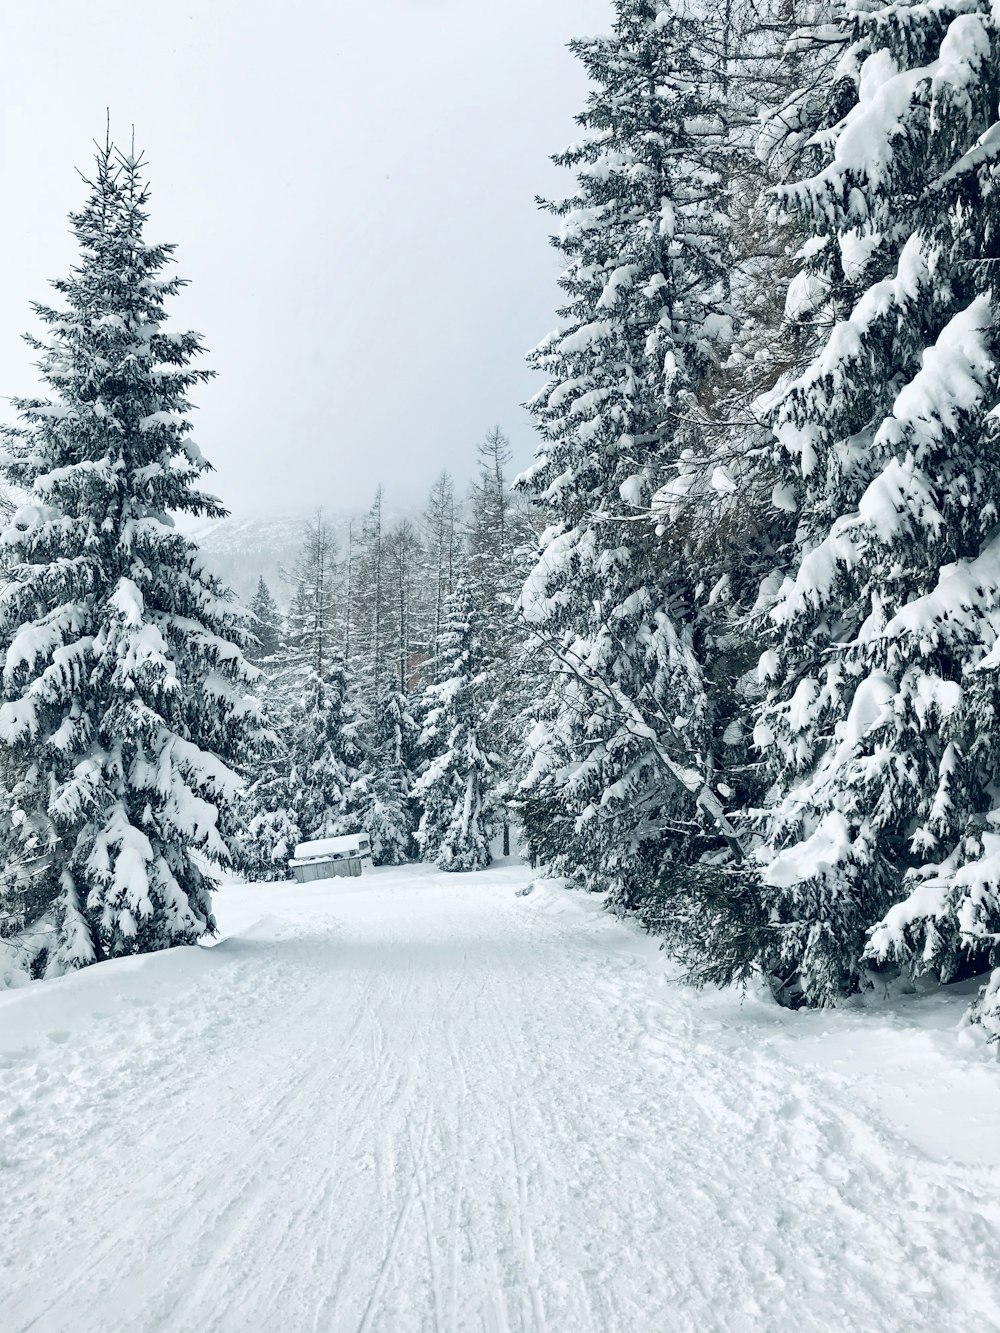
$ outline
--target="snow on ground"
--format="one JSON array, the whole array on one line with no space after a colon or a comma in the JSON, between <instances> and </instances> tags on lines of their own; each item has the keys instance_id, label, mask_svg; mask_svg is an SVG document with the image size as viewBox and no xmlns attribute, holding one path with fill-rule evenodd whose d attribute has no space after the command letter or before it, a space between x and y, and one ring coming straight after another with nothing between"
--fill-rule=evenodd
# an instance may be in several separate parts
<instances>
[{"instance_id":1,"label":"snow on ground","mask_svg":"<svg viewBox=\"0 0 1000 1333\"><path fill-rule=\"evenodd\" d=\"M517 897L530 872L515 866L449 877L420 866L305 886L231 886L219 894L220 944L102 965L73 976L0 994L0 1330L109 1330L356 1331L462 1330L642 1333L754 1329L1000 1329L1000 1069L979 1041L956 1030L965 996L896 1000L888 1007L799 1016L727 993L698 995L671 980L654 945L581 894L543 884Z\"/></svg>"}]
</instances>

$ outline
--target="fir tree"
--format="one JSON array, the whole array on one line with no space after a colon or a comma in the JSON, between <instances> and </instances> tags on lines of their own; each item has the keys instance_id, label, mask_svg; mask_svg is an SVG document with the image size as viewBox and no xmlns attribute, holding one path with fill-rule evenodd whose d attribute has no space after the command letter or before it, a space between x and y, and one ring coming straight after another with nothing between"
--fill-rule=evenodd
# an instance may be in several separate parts
<instances>
[{"instance_id":1,"label":"fir tree","mask_svg":"<svg viewBox=\"0 0 1000 1333\"><path fill-rule=\"evenodd\" d=\"M398 865L410 860L413 852L414 822L413 788L419 733L406 695L389 682L379 691L368 734L359 812L360 824L370 836L373 862L377 865Z\"/></svg>"},{"instance_id":2,"label":"fir tree","mask_svg":"<svg viewBox=\"0 0 1000 1333\"><path fill-rule=\"evenodd\" d=\"M422 527L430 584L428 600L429 611L427 637L431 660L429 668L429 680L435 684L440 677L439 663L436 656L438 640L443 630L447 602L453 590L461 544L458 533L458 520L454 484L449 474L445 470L438 477L432 487L424 510Z\"/></svg>"},{"instance_id":3,"label":"fir tree","mask_svg":"<svg viewBox=\"0 0 1000 1333\"><path fill-rule=\"evenodd\" d=\"M301 669L307 669L318 679L322 679L339 637L336 619L338 575L336 541L327 520L320 509L305 525L302 543L291 572L285 576L291 585L292 595L286 626L287 650L297 661Z\"/></svg>"},{"instance_id":4,"label":"fir tree","mask_svg":"<svg viewBox=\"0 0 1000 1333\"><path fill-rule=\"evenodd\" d=\"M798 312L810 309L794 255L808 237L802 220L791 213L774 214L774 190L816 159L813 137L822 123L842 35L827 19L831 6L809 7L813 28L803 28L803 8L794 0L767 0L763 5L735 0L703 15L696 38L701 63L716 70L714 92L719 129L727 148L717 208L727 218L731 267L723 279L734 322L727 355L701 380L688 425L699 440L678 459L675 473L653 497L652 508L668 539L678 526L690 534L691 547L708 594L696 608L701 631L704 688L712 720L703 738L712 745L707 765L731 828L724 848L712 839L687 842L650 877L634 908L647 928L659 933L696 983L747 980L770 936L754 863L744 853L755 837L754 816L766 802L771 780L753 744L753 720L764 693L756 668L760 652L759 610L773 596L775 567L781 568L794 541L796 518L768 465L775 441L769 422L775 396L807 363L817 341L817 329Z\"/></svg>"},{"instance_id":5,"label":"fir tree","mask_svg":"<svg viewBox=\"0 0 1000 1333\"><path fill-rule=\"evenodd\" d=\"M523 636L515 614L518 593L530 566L530 559L518 559L537 545L537 534L532 525L532 509L523 493L513 493L509 471L512 455L510 442L499 427L492 428L478 446L479 469L469 495L467 533L467 565L477 602L490 629L484 670L487 681L486 695L492 702L483 723L489 750L498 756L501 773L510 772L522 735L520 723L525 684ZM507 808L509 793L508 784L503 783L502 813L503 855L510 855L510 823Z\"/></svg>"},{"instance_id":6,"label":"fir tree","mask_svg":"<svg viewBox=\"0 0 1000 1333\"><path fill-rule=\"evenodd\" d=\"M467 537L468 571L483 605L493 612L506 602L506 611L501 618L508 621L515 533L514 499L509 472L512 453L509 441L499 427L494 427L477 447L479 463L478 474L471 488Z\"/></svg>"},{"instance_id":7,"label":"fir tree","mask_svg":"<svg viewBox=\"0 0 1000 1333\"><path fill-rule=\"evenodd\" d=\"M518 804L530 853L632 905L663 861L696 824L699 805L726 826L712 785L711 712L702 663L711 650L696 605L706 594L691 511L679 503L659 534L648 515L651 495L683 480L683 461L699 441L685 424L696 416L697 394L727 348L734 328L726 290L730 247L721 206L725 144L706 67L699 59L704 20L650 0L616 0L612 34L570 44L593 80L579 143L554 160L578 172L578 195L548 207L561 223L554 243L570 261L560 281L566 299L559 328L536 349L531 362L549 381L529 406L541 436L536 462L518 484L536 501L549 525L520 601L524 618L553 661L548 696L539 701L520 762Z\"/></svg>"},{"instance_id":8,"label":"fir tree","mask_svg":"<svg viewBox=\"0 0 1000 1333\"><path fill-rule=\"evenodd\" d=\"M359 734L359 720L349 668L336 650L320 675L310 668L300 676L291 710L290 756L292 760L291 807L304 838L322 838L357 831L365 801L362 783L363 748Z\"/></svg>"},{"instance_id":9,"label":"fir tree","mask_svg":"<svg viewBox=\"0 0 1000 1333\"><path fill-rule=\"evenodd\" d=\"M222 516L220 503L197 488L208 465L190 437L188 393L211 374L190 364L202 350L198 334L167 331L165 306L183 282L164 273L174 247L148 244L143 237L148 195L140 159L100 147L88 200L70 220L81 254L69 277L54 283L60 305L33 307L47 333L29 338L50 396L15 401L23 425L6 432L5 477L29 498L4 528L10 575L0 594L0 629L6 641L0 727L23 855L36 858L35 883L54 908L58 928L57 964L70 966L192 942L213 929L210 865L230 860L240 770L247 768L258 729L251 670L240 653L246 634L226 589L203 567L195 546L175 529L172 514Z\"/></svg>"},{"instance_id":10,"label":"fir tree","mask_svg":"<svg viewBox=\"0 0 1000 1333\"><path fill-rule=\"evenodd\" d=\"M248 873L270 877L287 872L286 862L297 841L358 831L373 798L367 780L368 714L357 687L353 666L346 661L341 643L346 642L349 619L337 596L345 583L330 525L320 511L305 526L302 544L291 572L292 602L279 651L265 665L267 714L275 738L265 764L250 794L254 803L245 840L245 857Z\"/></svg>"},{"instance_id":11,"label":"fir tree","mask_svg":"<svg viewBox=\"0 0 1000 1333\"><path fill-rule=\"evenodd\" d=\"M414 790L423 807L417 837L423 859L451 872L485 868L492 860L490 844L494 818L497 759L487 748L483 735L486 712L484 623L468 579L460 575L448 604L448 613L439 648L443 679L427 687L428 707L421 742L431 757Z\"/></svg>"},{"instance_id":12,"label":"fir tree","mask_svg":"<svg viewBox=\"0 0 1000 1333\"><path fill-rule=\"evenodd\" d=\"M282 730L273 732L272 746L264 748L263 761L260 773L248 786L243 802L244 814L239 842L238 867L247 878L254 881L287 880L293 877L287 863L303 836L294 807L298 782L294 768L289 767L291 760L289 749L282 743Z\"/></svg>"},{"instance_id":13,"label":"fir tree","mask_svg":"<svg viewBox=\"0 0 1000 1333\"><path fill-rule=\"evenodd\" d=\"M379 484L372 505L364 519L353 581L352 608L355 617L354 648L355 665L368 708L373 708L376 696L384 681L387 672L392 670L391 639L392 607L390 603L389 558L385 517L384 488Z\"/></svg>"},{"instance_id":14,"label":"fir tree","mask_svg":"<svg viewBox=\"0 0 1000 1333\"><path fill-rule=\"evenodd\" d=\"M258 665L273 658L280 645L283 628L282 616L262 575L258 581L258 585L250 605L253 633L257 641L248 655Z\"/></svg>"},{"instance_id":15,"label":"fir tree","mask_svg":"<svg viewBox=\"0 0 1000 1333\"><path fill-rule=\"evenodd\" d=\"M382 583L384 589L382 626L385 648L385 664L381 678L373 682L364 761L364 800L361 812L362 825L370 836L374 864L400 864L410 859L413 852L414 810L412 795L419 729L412 715L409 693L414 678L418 611L418 588L422 551L415 526L404 518L384 537Z\"/></svg>"},{"instance_id":16,"label":"fir tree","mask_svg":"<svg viewBox=\"0 0 1000 1333\"><path fill-rule=\"evenodd\" d=\"M767 926L759 961L792 992L816 1004L860 987L867 968L902 963L948 978L982 962L1000 927L999 879L988 832L997 754L997 683L990 650L998 629L998 571L994 534L1000 496L994 411L998 400L995 278L998 230L995 141L1000 72L997 21L985 3L851 7L840 28L845 51L828 90L826 126L813 140L811 173L781 191L785 207L807 231L791 313L821 337L809 364L781 392L771 418L777 443L772 478L775 505L797 516L792 559L764 585L773 641L759 664L768 695L755 733L777 788L765 831L762 907Z\"/></svg>"}]
</instances>

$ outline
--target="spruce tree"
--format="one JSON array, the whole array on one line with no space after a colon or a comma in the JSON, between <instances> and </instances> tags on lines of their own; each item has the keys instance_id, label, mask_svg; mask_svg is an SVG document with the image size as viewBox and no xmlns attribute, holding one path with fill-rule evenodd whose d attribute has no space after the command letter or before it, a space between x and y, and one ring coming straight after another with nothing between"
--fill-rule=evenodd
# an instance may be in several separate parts
<instances>
[{"instance_id":1,"label":"spruce tree","mask_svg":"<svg viewBox=\"0 0 1000 1333\"><path fill-rule=\"evenodd\" d=\"M753 742L754 717L765 692L756 672L761 648L760 609L769 604L794 544L796 519L770 464L775 442L770 422L775 399L807 362L823 329L809 320L811 292L795 255L809 238L803 219L788 211L775 214L775 190L816 162L815 134L822 126L843 34L828 18L833 6L809 7L813 28L803 28L805 10L794 0L734 1L704 15L696 33L700 61L715 70L715 98L719 124L727 149L717 207L727 219L731 267L724 278L734 322L728 353L701 381L689 424L699 439L678 461L675 473L653 498L652 509L668 536L677 523L692 533L692 546L708 595L697 608L703 642L704 684L711 711L709 767L735 837L678 845L635 908L646 927L659 933L696 982L722 983L751 976L768 938L768 917L759 892L758 866L744 853L756 838L756 818L773 783Z\"/></svg>"},{"instance_id":2,"label":"spruce tree","mask_svg":"<svg viewBox=\"0 0 1000 1333\"><path fill-rule=\"evenodd\" d=\"M292 762L293 784L289 800L303 837L309 839L337 836L356 831L362 818L365 798L361 781L364 756L359 731L359 721L351 673L339 652L335 650L320 675L310 669L300 675L290 711L291 730L289 751Z\"/></svg>"},{"instance_id":3,"label":"spruce tree","mask_svg":"<svg viewBox=\"0 0 1000 1333\"><path fill-rule=\"evenodd\" d=\"M230 861L236 800L258 731L252 673L241 653L246 631L227 591L204 567L195 546L174 527L173 514L222 517L222 505L198 487L209 466L190 437L188 393L212 373L191 365L202 349L198 334L166 329L166 304L183 283L165 272L174 248L144 240L148 193L141 160L106 146L99 148L86 204L70 217L80 256L67 278L53 283L59 303L33 307L46 332L30 338L49 397L15 400L22 425L6 431L5 477L27 500L3 529L11 565L0 598L0 631L7 650L0 692L0 732L23 856L33 858L32 879L51 905L58 927L57 965L70 966L192 942L213 929L210 866Z\"/></svg>"},{"instance_id":4,"label":"spruce tree","mask_svg":"<svg viewBox=\"0 0 1000 1333\"><path fill-rule=\"evenodd\" d=\"M479 467L471 489L467 530L468 572L483 606L499 620L509 621L511 594L513 555L518 535L525 536L523 523L515 512L509 472L512 455L510 442L498 426L489 431L477 448Z\"/></svg>"},{"instance_id":5,"label":"spruce tree","mask_svg":"<svg viewBox=\"0 0 1000 1333\"><path fill-rule=\"evenodd\" d=\"M763 590L772 640L759 665L768 694L755 732L776 788L764 831L761 913L767 924L759 960L789 995L820 1003L864 985L867 969L902 964L949 978L983 964L1000 930L999 881L990 827L998 752L997 681L992 654L1000 602L994 530L1000 499L995 410L998 399L995 277L998 251L995 143L1000 70L997 20L986 3L851 7L840 25L845 50L828 89L825 127L812 139L810 172L781 190L783 205L806 231L792 314L817 346L808 363L780 392L770 415L776 443L771 477L775 507L795 515L797 528L789 562L779 564Z\"/></svg>"},{"instance_id":6,"label":"spruce tree","mask_svg":"<svg viewBox=\"0 0 1000 1333\"><path fill-rule=\"evenodd\" d=\"M393 608L390 598L390 557L388 549L383 485L378 484L372 505L362 523L358 554L355 563L352 596L352 611L354 618L354 664L367 708L373 709L376 696L387 675L395 667L391 651Z\"/></svg>"},{"instance_id":7,"label":"spruce tree","mask_svg":"<svg viewBox=\"0 0 1000 1333\"><path fill-rule=\"evenodd\" d=\"M444 470L433 483L422 517L422 529L429 586L426 602L428 608L426 638L430 659L427 669L431 682L436 682L440 676L436 645L443 630L447 601L453 590L461 545L458 529L458 515L453 480Z\"/></svg>"},{"instance_id":8,"label":"spruce tree","mask_svg":"<svg viewBox=\"0 0 1000 1333\"><path fill-rule=\"evenodd\" d=\"M365 772L363 717L356 698L352 675L338 648L332 649L320 675L286 643L279 654L280 666L268 674L265 702L270 739L263 752L256 777L248 792L241 847L240 868L252 878L282 879L290 876L287 862L299 841L360 831L372 798Z\"/></svg>"},{"instance_id":9,"label":"spruce tree","mask_svg":"<svg viewBox=\"0 0 1000 1333\"><path fill-rule=\"evenodd\" d=\"M519 482L549 523L520 601L529 628L551 657L550 686L537 708L518 767L520 783L517 800L530 854L632 906L708 810L714 824L726 825L712 784L711 709L702 662L713 652L699 608L710 590L697 554L697 512L682 504L683 462L700 441L691 428L701 387L727 350L733 327L727 287L730 247L722 204L725 136L718 124L716 93L699 47L705 20L649 0L616 0L612 34L570 44L592 80L580 141L554 161L577 172L578 194L548 207L560 222L554 243L569 262L559 282L565 295L559 328L538 346L530 362L549 382L529 405L541 438L535 463ZM650 499L668 483L677 489L676 512L658 526L649 516Z\"/></svg>"},{"instance_id":10,"label":"spruce tree","mask_svg":"<svg viewBox=\"0 0 1000 1333\"><path fill-rule=\"evenodd\" d=\"M359 651L355 659L361 672L364 702L362 777L358 789L358 814L361 827L369 834L374 865L399 865L410 859L413 849L414 816L412 793L417 725L412 717L408 695L412 681L420 615L418 587L423 556L416 528L407 518L385 531L381 486L364 528L364 554L357 583L359 608Z\"/></svg>"},{"instance_id":11,"label":"spruce tree","mask_svg":"<svg viewBox=\"0 0 1000 1333\"><path fill-rule=\"evenodd\" d=\"M264 747L258 776L249 783L243 802L244 814L238 852L238 868L249 880L287 880L293 876L287 862L303 837L294 806L298 782L289 747L285 742L286 730L279 725L268 698L268 720L273 728L271 744Z\"/></svg>"},{"instance_id":12,"label":"spruce tree","mask_svg":"<svg viewBox=\"0 0 1000 1333\"><path fill-rule=\"evenodd\" d=\"M257 665L272 659L277 652L281 641L283 622L281 614L262 575L258 581L258 585L250 605L253 635L257 641L248 655Z\"/></svg>"},{"instance_id":13,"label":"spruce tree","mask_svg":"<svg viewBox=\"0 0 1000 1333\"><path fill-rule=\"evenodd\" d=\"M493 701L485 719L484 735L491 752L497 755L501 773L509 773L521 736L517 723L523 678L520 661L521 634L514 613L521 581L528 570L515 557L518 540L535 540L528 516L530 508L523 495L513 494L509 472L512 454L509 440L499 427L492 428L478 446L479 471L472 485L468 508L467 541L467 566L478 604L490 629L486 660L487 696ZM503 855L510 853L510 819L506 808L507 784L503 784L504 800L502 808Z\"/></svg>"},{"instance_id":14,"label":"spruce tree","mask_svg":"<svg viewBox=\"0 0 1000 1333\"><path fill-rule=\"evenodd\" d=\"M352 665L345 660L343 648L349 621L341 593L345 583L331 527L321 511L305 525L302 543L291 572L292 602L278 651L265 662L267 718L274 738L252 792L253 807L244 841L247 872L269 878L287 873L287 860L297 841L357 832L373 799L366 778L368 714L359 693Z\"/></svg>"},{"instance_id":15,"label":"spruce tree","mask_svg":"<svg viewBox=\"0 0 1000 1333\"><path fill-rule=\"evenodd\" d=\"M286 622L286 653L296 661L301 670L309 671L317 678L322 678L339 638L337 620L337 596L339 580L336 540L324 513L320 510L305 524L301 546L291 571L285 576L291 587L291 603Z\"/></svg>"},{"instance_id":16,"label":"spruce tree","mask_svg":"<svg viewBox=\"0 0 1000 1333\"><path fill-rule=\"evenodd\" d=\"M383 685L376 699L366 738L367 746L363 762L363 776L359 786L359 821L370 837L373 863L377 865L401 865L412 858L415 827L413 791L419 731L412 715L408 697L390 682Z\"/></svg>"},{"instance_id":17,"label":"spruce tree","mask_svg":"<svg viewBox=\"0 0 1000 1333\"><path fill-rule=\"evenodd\" d=\"M304 838L316 838L349 832L354 807L353 790L359 776L363 744L353 670L339 649L341 612L337 594L341 583L336 544L329 524L320 511L306 526L303 544L292 573L294 593L289 616L286 648L286 720L289 755L295 782L289 798Z\"/></svg>"},{"instance_id":18,"label":"spruce tree","mask_svg":"<svg viewBox=\"0 0 1000 1333\"><path fill-rule=\"evenodd\" d=\"M415 785L415 794L423 809L416 837L424 859L450 872L485 868L492 860L490 844L495 819L497 758L487 749L485 719L489 706L485 673L485 624L467 576L460 576L447 607L447 616L439 647L442 680L427 687L426 719L421 741L429 757L424 771Z\"/></svg>"}]
</instances>

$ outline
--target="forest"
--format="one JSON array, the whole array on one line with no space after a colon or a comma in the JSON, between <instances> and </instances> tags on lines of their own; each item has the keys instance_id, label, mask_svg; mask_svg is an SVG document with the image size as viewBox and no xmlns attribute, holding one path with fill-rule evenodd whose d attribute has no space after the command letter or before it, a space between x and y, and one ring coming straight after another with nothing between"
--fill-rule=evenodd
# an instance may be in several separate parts
<instances>
[{"instance_id":1,"label":"forest","mask_svg":"<svg viewBox=\"0 0 1000 1333\"><path fill-rule=\"evenodd\" d=\"M101 141L72 228L79 256L29 334L46 394L17 400L0 459L10 499L2 536L0 758L4 791L0 929L10 968L35 978L210 936L217 873L280 881L297 841L364 829L380 866L421 860L456 873L488 866L500 839L552 876L605 895L610 910L639 919L699 986L764 979L781 1005L815 1007L928 976L945 983L985 974L971 1016L1000 1037L1000 878L997 794L1000 588L996 251L1000 26L979 0L865 7L727 4L711 10L616 0L610 34L570 44L590 83L576 142L557 155L568 193L544 202L563 269L557 324L528 357L542 387L527 405L538 438L534 463L515 478L502 429L483 435L470 490L441 474L408 518L388 521L382 492L345 537L317 512L283 590L261 584L242 608L173 519L222 516L191 433L191 397L208 378L199 335L168 329L175 247L146 240L148 186L142 156Z\"/></svg>"},{"instance_id":2,"label":"forest","mask_svg":"<svg viewBox=\"0 0 1000 1333\"><path fill-rule=\"evenodd\" d=\"M180 8L115 0L9 0L5 14L0 376L0 418L0 1333L931 1333L1000 1330L1000 0L380 0L222 0Z\"/></svg>"}]
</instances>

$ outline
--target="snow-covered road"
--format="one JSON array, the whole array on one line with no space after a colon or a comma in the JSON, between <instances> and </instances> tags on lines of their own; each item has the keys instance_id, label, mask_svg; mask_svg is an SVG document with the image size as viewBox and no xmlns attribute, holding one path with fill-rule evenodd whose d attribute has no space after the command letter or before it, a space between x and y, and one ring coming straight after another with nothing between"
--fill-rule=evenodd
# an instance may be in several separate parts
<instances>
[{"instance_id":1,"label":"snow-covered road","mask_svg":"<svg viewBox=\"0 0 1000 1333\"><path fill-rule=\"evenodd\" d=\"M801 1016L729 995L697 995L671 981L651 942L597 910L595 901L545 885L515 897L531 875L517 866L450 878L419 867L319 885L229 887L220 896L221 944L99 966L77 976L0 994L0 1331L355 1331L464 1330L640 1333L754 1329L1000 1329L1000 1067L953 1031L962 1003L951 996L897 1003L891 1010Z\"/></svg>"}]
</instances>

